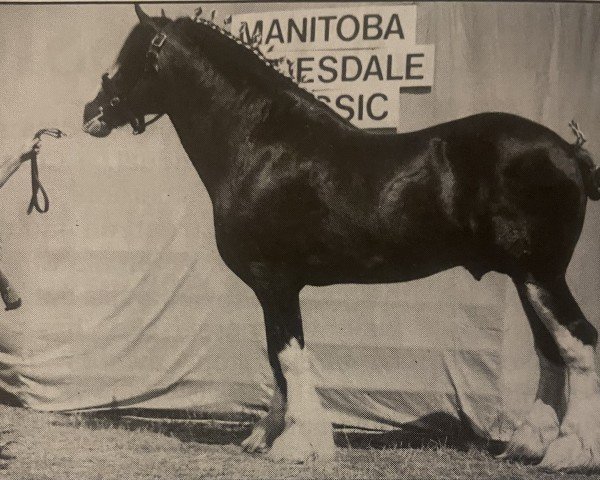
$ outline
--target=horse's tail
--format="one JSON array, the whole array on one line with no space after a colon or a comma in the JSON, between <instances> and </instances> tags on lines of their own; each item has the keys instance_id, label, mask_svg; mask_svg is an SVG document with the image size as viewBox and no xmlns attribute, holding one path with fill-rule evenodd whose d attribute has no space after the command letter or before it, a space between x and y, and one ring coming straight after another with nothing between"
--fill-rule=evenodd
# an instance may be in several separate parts
<instances>
[{"instance_id":1,"label":"horse's tail","mask_svg":"<svg viewBox=\"0 0 600 480\"><path fill-rule=\"evenodd\" d=\"M571 145L580 170L582 174L585 190L588 197L592 200L600 200L600 167L596 166L589 153L582 145L587 141L583 133L580 129L576 121L573 120L568 124L576 138L575 143Z\"/></svg>"},{"instance_id":2,"label":"horse's tail","mask_svg":"<svg viewBox=\"0 0 600 480\"><path fill-rule=\"evenodd\" d=\"M600 200L600 167L596 166L588 151L580 146L574 144L573 146L575 150L574 154L580 169L583 179L586 194L592 201Z\"/></svg>"}]
</instances>

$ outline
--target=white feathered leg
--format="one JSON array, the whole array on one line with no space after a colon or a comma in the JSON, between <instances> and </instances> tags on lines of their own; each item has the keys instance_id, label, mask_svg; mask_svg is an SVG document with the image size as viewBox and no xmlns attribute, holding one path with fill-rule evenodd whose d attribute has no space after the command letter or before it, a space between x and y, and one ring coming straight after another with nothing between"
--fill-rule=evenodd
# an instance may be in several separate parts
<instances>
[{"instance_id":1,"label":"white feathered leg","mask_svg":"<svg viewBox=\"0 0 600 480\"><path fill-rule=\"evenodd\" d=\"M277 461L290 461L299 463L311 460L328 460L334 458L335 450L333 439L332 426L316 392L308 354L306 350L300 347L296 339L292 339L290 344L278 355L287 384L287 408L285 416L285 428L283 432L274 442L269 454L270 459Z\"/></svg>"},{"instance_id":2,"label":"white feathered leg","mask_svg":"<svg viewBox=\"0 0 600 480\"><path fill-rule=\"evenodd\" d=\"M579 310L565 285L561 289L549 290L534 284L527 284L527 293L536 311L552 335L558 346L567 369L568 391L567 410L560 426L559 436L549 445L540 466L550 470L600 470L600 382L596 371L594 347L581 340L593 341L592 328ZM565 326L577 322L580 340ZM580 317L567 319L557 317L559 313L563 315L568 314Z\"/></svg>"},{"instance_id":3,"label":"white feathered leg","mask_svg":"<svg viewBox=\"0 0 600 480\"><path fill-rule=\"evenodd\" d=\"M243 450L247 452L264 452L272 445L274 441L283 431L285 424L285 401L283 395L275 382L274 392L271 400L271 404L267 415L258 421L250 435L242 443Z\"/></svg>"}]
</instances>

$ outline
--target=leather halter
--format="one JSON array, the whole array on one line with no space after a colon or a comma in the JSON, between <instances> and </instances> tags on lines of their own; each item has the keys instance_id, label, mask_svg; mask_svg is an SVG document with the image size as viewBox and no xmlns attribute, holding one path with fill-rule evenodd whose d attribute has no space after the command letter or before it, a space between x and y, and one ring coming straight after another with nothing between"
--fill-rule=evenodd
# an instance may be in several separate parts
<instances>
[{"instance_id":1,"label":"leather halter","mask_svg":"<svg viewBox=\"0 0 600 480\"><path fill-rule=\"evenodd\" d=\"M144 115L140 116L136 115L130 107L126 96L119 94L114 81L106 72L101 78L102 82L102 88L106 94L110 99L108 108L118 112L127 118L133 129L133 134L136 135L143 133L147 126L158 120L164 114L158 114L149 121L145 120ZM167 37L164 32L158 32L153 38L146 54L145 72L158 73L159 69L158 62L158 57Z\"/></svg>"},{"instance_id":2,"label":"leather halter","mask_svg":"<svg viewBox=\"0 0 600 480\"><path fill-rule=\"evenodd\" d=\"M146 54L146 68L151 67L153 71L157 73L159 70L158 61L158 57L163 46L168 36L163 32L158 32L153 38L151 42L148 50Z\"/></svg>"}]
</instances>

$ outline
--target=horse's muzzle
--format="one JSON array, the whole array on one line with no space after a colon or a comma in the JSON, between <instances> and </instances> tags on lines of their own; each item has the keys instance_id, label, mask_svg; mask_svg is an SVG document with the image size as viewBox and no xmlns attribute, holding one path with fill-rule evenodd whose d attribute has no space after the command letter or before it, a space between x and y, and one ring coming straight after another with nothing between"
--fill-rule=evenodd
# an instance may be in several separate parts
<instances>
[{"instance_id":1,"label":"horse's muzzle","mask_svg":"<svg viewBox=\"0 0 600 480\"><path fill-rule=\"evenodd\" d=\"M83 131L95 137L99 137L100 138L108 136L111 133L112 129L103 119L103 112L99 111L97 115L86 121L84 120L82 127Z\"/></svg>"}]
</instances>

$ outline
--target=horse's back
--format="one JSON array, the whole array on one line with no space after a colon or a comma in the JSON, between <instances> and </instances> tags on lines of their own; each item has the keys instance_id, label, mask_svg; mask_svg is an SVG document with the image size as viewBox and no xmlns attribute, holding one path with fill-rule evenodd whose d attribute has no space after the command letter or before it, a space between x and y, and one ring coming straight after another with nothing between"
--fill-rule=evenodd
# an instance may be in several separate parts
<instances>
[{"instance_id":1,"label":"horse's back","mask_svg":"<svg viewBox=\"0 0 600 480\"><path fill-rule=\"evenodd\" d=\"M581 180L567 143L550 130L534 122L510 114L488 113L464 118L406 134L384 135L344 131L340 141L323 142L324 148L312 144L302 148L285 146L266 147L270 155L260 155L239 185L246 185L236 195L243 200L223 218L229 235L245 244L244 259L283 266L287 265L308 283L401 281L424 276L461 264L478 275L491 269L511 273L539 268L543 265L563 265L570 257L582 217Z\"/></svg>"}]
</instances>

